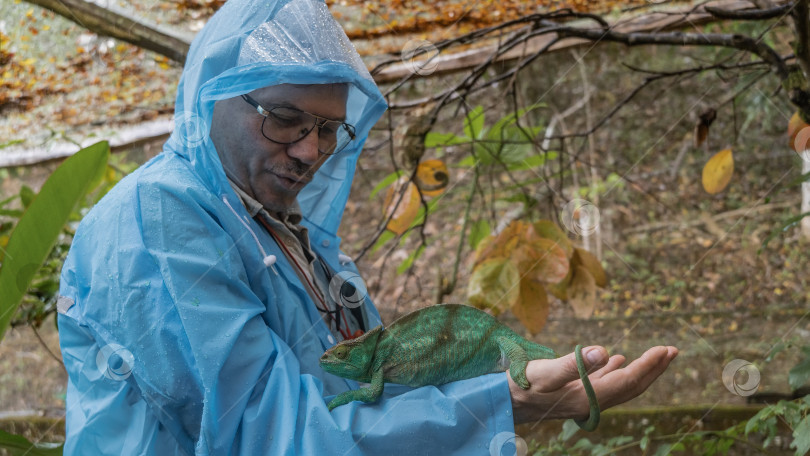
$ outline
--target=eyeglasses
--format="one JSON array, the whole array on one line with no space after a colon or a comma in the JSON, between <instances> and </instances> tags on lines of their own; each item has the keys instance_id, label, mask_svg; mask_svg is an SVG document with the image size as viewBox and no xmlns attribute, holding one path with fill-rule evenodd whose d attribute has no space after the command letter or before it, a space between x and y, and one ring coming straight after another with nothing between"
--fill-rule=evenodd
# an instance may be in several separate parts
<instances>
[{"instance_id":1,"label":"eyeglasses","mask_svg":"<svg viewBox=\"0 0 810 456\"><path fill-rule=\"evenodd\" d=\"M293 144L305 138L316 126L318 130L318 151L324 155L334 155L347 148L354 140L356 136L356 131L354 126L344 122L325 118L288 106L276 106L266 109L259 105L257 101L247 95L242 95L243 99L256 109L258 113L264 117L261 129L263 136L274 143L283 144Z\"/></svg>"}]
</instances>

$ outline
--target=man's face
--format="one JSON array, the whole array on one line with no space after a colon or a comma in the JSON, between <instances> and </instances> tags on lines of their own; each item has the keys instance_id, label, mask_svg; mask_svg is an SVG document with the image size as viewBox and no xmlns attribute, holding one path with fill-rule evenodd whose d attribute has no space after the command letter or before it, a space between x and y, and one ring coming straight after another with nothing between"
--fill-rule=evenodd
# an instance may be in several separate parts
<instances>
[{"instance_id":1,"label":"man's face","mask_svg":"<svg viewBox=\"0 0 810 456\"><path fill-rule=\"evenodd\" d=\"M329 156L318 153L318 127L313 128L306 137L292 144L279 144L266 139L261 130L264 117L252 106L240 97L217 101L214 107L212 126L210 134L226 173L243 190L272 212L283 212L293 205L298 194ZM348 88L345 84L329 84L301 85L284 84L256 90L247 94L266 110L278 105L293 107L328 119L339 120L345 119Z\"/></svg>"}]
</instances>

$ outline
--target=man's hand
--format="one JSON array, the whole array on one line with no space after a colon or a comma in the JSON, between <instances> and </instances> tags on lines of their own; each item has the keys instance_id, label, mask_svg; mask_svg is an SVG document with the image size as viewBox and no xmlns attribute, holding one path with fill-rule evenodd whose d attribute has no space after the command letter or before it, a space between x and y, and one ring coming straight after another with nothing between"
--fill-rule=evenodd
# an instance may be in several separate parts
<instances>
[{"instance_id":1,"label":"man's hand","mask_svg":"<svg viewBox=\"0 0 810 456\"><path fill-rule=\"evenodd\" d=\"M542 359L530 361L526 370L527 377L531 385L530 389L522 390L507 374L516 424L551 419L586 419L589 415L589 405L576 366L575 355L571 354L555 359ZM678 348L661 346L650 348L642 356L625 367L621 367L626 359L621 355L615 355L608 358L607 350L600 346L591 346L583 349L586 368L591 373L589 377L602 410L625 402L641 394L668 366L678 353Z\"/></svg>"}]
</instances>

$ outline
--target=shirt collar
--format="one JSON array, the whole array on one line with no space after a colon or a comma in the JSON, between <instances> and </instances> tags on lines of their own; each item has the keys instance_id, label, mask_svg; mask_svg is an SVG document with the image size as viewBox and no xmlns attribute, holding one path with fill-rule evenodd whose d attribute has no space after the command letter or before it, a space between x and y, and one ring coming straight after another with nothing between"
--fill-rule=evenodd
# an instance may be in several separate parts
<instances>
[{"instance_id":1,"label":"shirt collar","mask_svg":"<svg viewBox=\"0 0 810 456\"><path fill-rule=\"evenodd\" d=\"M283 212L271 212L266 210L261 203L257 201L240 188L235 182L228 178L228 182L240 198L251 216L254 217L263 210L270 216L287 224L298 225L302 220L302 214L300 206L298 202L294 201L293 205L289 207Z\"/></svg>"}]
</instances>

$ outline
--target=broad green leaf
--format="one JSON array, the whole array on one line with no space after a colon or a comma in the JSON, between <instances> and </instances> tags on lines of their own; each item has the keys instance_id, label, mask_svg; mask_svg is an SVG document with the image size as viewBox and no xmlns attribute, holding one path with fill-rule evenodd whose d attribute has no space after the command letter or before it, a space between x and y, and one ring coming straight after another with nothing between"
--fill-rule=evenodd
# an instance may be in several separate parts
<instances>
[{"instance_id":1,"label":"broad green leaf","mask_svg":"<svg viewBox=\"0 0 810 456\"><path fill-rule=\"evenodd\" d=\"M804 355L804 359L795 366L789 371L789 384L792 389L797 389L800 387L805 385L810 379L810 347L804 347L802 351Z\"/></svg>"},{"instance_id":2,"label":"broad green leaf","mask_svg":"<svg viewBox=\"0 0 810 456\"><path fill-rule=\"evenodd\" d=\"M34 444L22 436L13 434L0 430L0 448L8 451L13 456L61 456L63 453L63 445L58 443L46 443Z\"/></svg>"},{"instance_id":3,"label":"broad green leaf","mask_svg":"<svg viewBox=\"0 0 810 456\"><path fill-rule=\"evenodd\" d=\"M576 432L580 430L579 426L576 423L573 419L569 419L563 423L562 430L559 436L560 440L564 442L570 439Z\"/></svg>"},{"instance_id":4,"label":"broad green leaf","mask_svg":"<svg viewBox=\"0 0 810 456\"><path fill-rule=\"evenodd\" d=\"M485 117L483 107L479 105L468 113L464 120L464 133L468 138L475 139L479 138L482 135Z\"/></svg>"},{"instance_id":5,"label":"broad green leaf","mask_svg":"<svg viewBox=\"0 0 810 456\"><path fill-rule=\"evenodd\" d=\"M462 136L458 136L452 133L439 133L430 131L425 135L425 148L439 147L462 144L469 143L471 138Z\"/></svg>"},{"instance_id":6,"label":"broad green leaf","mask_svg":"<svg viewBox=\"0 0 810 456\"><path fill-rule=\"evenodd\" d=\"M395 182L404 172L402 171L396 171L391 173L381 180L373 189L370 194L369 199L373 199L374 197L379 191Z\"/></svg>"},{"instance_id":7,"label":"broad green leaf","mask_svg":"<svg viewBox=\"0 0 810 456\"><path fill-rule=\"evenodd\" d=\"M479 220L472 225L468 239L470 247L473 249L476 249L480 242L485 238L490 235L491 231L491 227L489 223L486 219L481 219L483 220Z\"/></svg>"},{"instance_id":8,"label":"broad green leaf","mask_svg":"<svg viewBox=\"0 0 810 456\"><path fill-rule=\"evenodd\" d=\"M810 451L810 415L804 417L797 427L794 429L793 434L794 439L790 446L796 449L796 455L803 455Z\"/></svg>"},{"instance_id":9,"label":"broad green leaf","mask_svg":"<svg viewBox=\"0 0 810 456\"><path fill-rule=\"evenodd\" d=\"M497 316L501 311L511 308L518 299L520 290L519 286L520 274L514 262L508 259L497 258L485 261L475 267L469 280L467 292L469 303L481 309L491 309Z\"/></svg>"},{"instance_id":10,"label":"broad green leaf","mask_svg":"<svg viewBox=\"0 0 810 456\"><path fill-rule=\"evenodd\" d=\"M532 169L540 167L544 165L546 161L546 154L538 154L529 156L519 161L513 162L508 165L508 171L518 171Z\"/></svg>"},{"instance_id":11,"label":"broad green leaf","mask_svg":"<svg viewBox=\"0 0 810 456\"><path fill-rule=\"evenodd\" d=\"M52 173L20 219L11 235L6 248L3 263L0 269L0 299L0 341L33 277L48 255L75 206L91 188L93 183L99 181L103 175L109 155L109 147L107 142L101 142L81 150L67 159Z\"/></svg>"},{"instance_id":12,"label":"broad green leaf","mask_svg":"<svg viewBox=\"0 0 810 456\"><path fill-rule=\"evenodd\" d=\"M513 112L510 113L498 120L488 131L486 137L490 139L501 141L506 138L502 137L504 127L515 123L515 119L523 117L527 113L540 107L545 107L546 103L536 103L517 111L517 113Z\"/></svg>"},{"instance_id":13,"label":"broad green leaf","mask_svg":"<svg viewBox=\"0 0 810 456\"><path fill-rule=\"evenodd\" d=\"M479 158L478 160L475 156L469 155L458 162L457 167L471 168L475 166L479 163Z\"/></svg>"}]
</instances>

